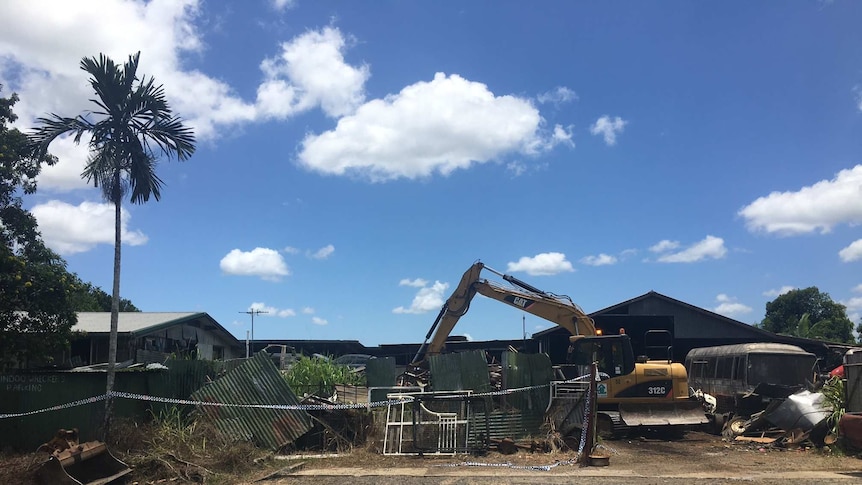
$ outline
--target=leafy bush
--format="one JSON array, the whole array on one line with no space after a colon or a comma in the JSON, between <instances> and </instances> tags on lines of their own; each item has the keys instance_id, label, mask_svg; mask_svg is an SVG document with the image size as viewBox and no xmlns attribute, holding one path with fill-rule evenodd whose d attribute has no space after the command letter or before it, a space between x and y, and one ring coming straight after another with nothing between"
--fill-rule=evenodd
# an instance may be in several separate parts
<instances>
[{"instance_id":1,"label":"leafy bush","mask_svg":"<svg viewBox=\"0 0 862 485\"><path fill-rule=\"evenodd\" d=\"M298 395L313 394L325 397L333 396L335 385L364 385L363 376L353 372L347 366L334 363L332 359L319 356L308 357L300 356L298 360L292 365L285 375L288 384Z\"/></svg>"},{"instance_id":2,"label":"leafy bush","mask_svg":"<svg viewBox=\"0 0 862 485\"><path fill-rule=\"evenodd\" d=\"M827 407L831 410L831 415L826 419L830 427L830 433L837 436L838 432L838 423L845 410L845 403L844 380L837 376L833 376L828 379L821 389Z\"/></svg>"}]
</instances>

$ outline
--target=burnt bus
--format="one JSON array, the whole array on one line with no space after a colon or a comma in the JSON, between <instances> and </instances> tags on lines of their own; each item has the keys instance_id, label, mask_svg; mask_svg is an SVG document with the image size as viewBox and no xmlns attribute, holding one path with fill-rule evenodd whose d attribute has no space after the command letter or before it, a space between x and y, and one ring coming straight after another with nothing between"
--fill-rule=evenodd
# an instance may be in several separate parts
<instances>
[{"instance_id":1,"label":"burnt bus","mask_svg":"<svg viewBox=\"0 0 862 485\"><path fill-rule=\"evenodd\" d=\"M747 343L693 349L687 354L685 362L690 390L703 392L715 398L715 410L710 410L715 420L715 425L720 429L726 420L735 417L746 418L765 409L772 399L782 399L808 386L814 379L817 356L793 345L773 343Z\"/></svg>"}]
</instances>

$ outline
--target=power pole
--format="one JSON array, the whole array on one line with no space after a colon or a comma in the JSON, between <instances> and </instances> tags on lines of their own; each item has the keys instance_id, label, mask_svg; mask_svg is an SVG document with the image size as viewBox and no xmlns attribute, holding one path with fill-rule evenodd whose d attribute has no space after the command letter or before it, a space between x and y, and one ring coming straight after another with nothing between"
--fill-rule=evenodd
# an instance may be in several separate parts
<instances>
[{"instance_id":1,"label":"power pole","mask_svg":"<svg viewBox=\"0 0 862 485\"><path fill-rule=\"evenodd\" d=\"M256 315L270 313L267 311L265 311L254 309L247 311L242 312L238 312L251 315L251 335L250 339L253 343L254 337L254 316Z\"/></svg>"}]
</instances>

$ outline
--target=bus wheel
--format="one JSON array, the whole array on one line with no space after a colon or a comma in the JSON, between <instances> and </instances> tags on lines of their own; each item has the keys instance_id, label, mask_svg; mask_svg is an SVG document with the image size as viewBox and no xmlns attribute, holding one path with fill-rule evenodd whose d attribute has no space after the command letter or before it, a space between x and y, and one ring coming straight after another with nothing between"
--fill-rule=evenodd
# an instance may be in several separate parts
<instances>
[{"instance_id":1,"label":"bus wheel","mask_svg":"<svg viewBox=\"0 0 862 485\"><path fill-rule=\"evenodd\" d=\"M736 415L729 419L726 423L723 430L723 436L729 439L733 439L738 436L742 435L745 431L745 425L748 419L742 416Z\"/></svg>"}]
</instances>

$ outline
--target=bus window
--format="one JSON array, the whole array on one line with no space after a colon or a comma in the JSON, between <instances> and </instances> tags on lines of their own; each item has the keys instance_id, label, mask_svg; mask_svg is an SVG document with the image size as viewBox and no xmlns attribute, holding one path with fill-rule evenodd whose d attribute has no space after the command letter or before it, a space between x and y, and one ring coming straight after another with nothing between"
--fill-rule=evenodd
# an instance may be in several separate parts
<instances>
[{"instance_id":1,"label":"bus window","mask_svg":"<svg viewBox=\"0 0 862 485\"><path fill-rule=\"evenodd\" d=\"M740 381L745 382L745 357L741 356L736 358L735 359L735 366L734 379Z\"/></svg>"},{"instance_id":2,"label":"bus window","mask_svg":"<svg viewBox=\"0 0 862 485\"><path fill-rule=\"evenodd\" d=\"M716 359L714 357L710 357L706 359L706 366L705 373L704 377L709 378L715 378Z\"/></svg>"}]
</instances>

